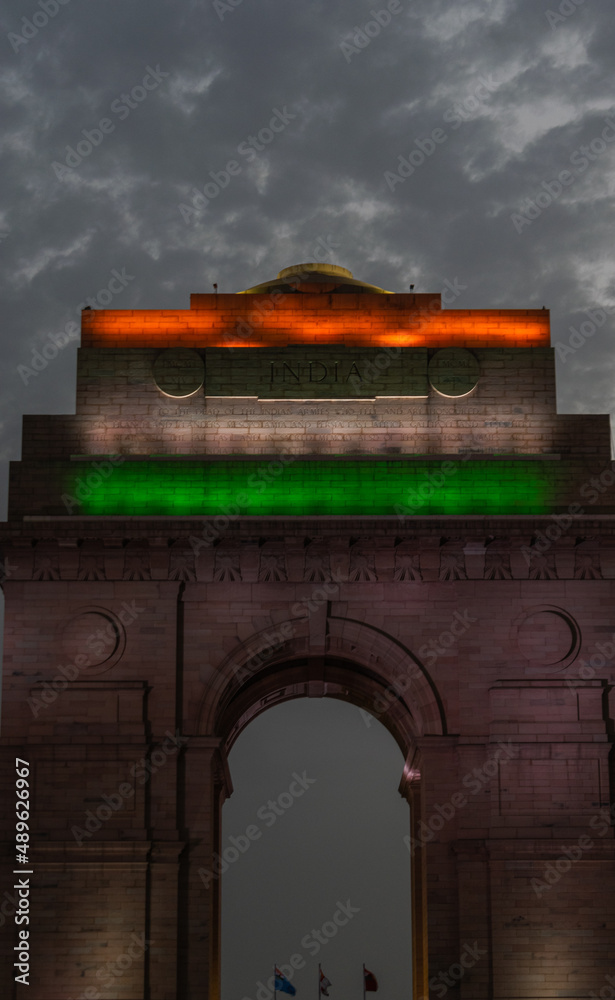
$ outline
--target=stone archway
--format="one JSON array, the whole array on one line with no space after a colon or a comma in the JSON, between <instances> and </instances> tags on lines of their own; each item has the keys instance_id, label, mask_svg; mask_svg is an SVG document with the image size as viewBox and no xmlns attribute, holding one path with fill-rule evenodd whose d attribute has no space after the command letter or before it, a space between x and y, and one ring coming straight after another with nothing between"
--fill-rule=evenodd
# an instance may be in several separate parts
<instances>
[{"instance_id":1,"label":"stone archway","mask_svg":"<svg viewBox=\"0 0 615 1000\"><path fill-rule=\"evenodd\" d=\"M399 641L381 630L356 620L330 616L323 617L322 636L316 632L310 617L284 620L266 627L235 647L217 667L204 693L198 715L197 732L201 735L224 737L226 753L249 720L237 714L236 704L256 682L261 683L279 664L311 659L312 672L298 674L295 682L308 686L279 696L283 701L291 697L322 697L330 693L323 688L324 676L318 674L317 663L335 659L353 664L350 689L353 693L348 699L376 716L392 732L407 757L410 742L424 736L446 736L445 714L437 689L420 661ZM273 703L271 693L268 701L253 712L250 718ZM247 700L254 701L254 693ZM343 693L329 695L343 697Z\"/></svg>"},{"instance_id":2,"label":"stone archway","mask_svg":"<svg viewBox=\"0 0 615 1000\"><path fill-rule=\"evenodd\" d=\"M208 750L212 776L210 804L211 826L206 848L192 856L190 882L196 884L195 876L211 869L211 860L219 851L221 839L221 807L232 788L227 762L229 751L241 732L255 717L274 705L299 697L330 697L344 700L373 715L390 731L403 753L405 763L398 790L410 805L410 836L415 841L424 812L422 776L424 739L444 737L446 732L444 713L437 691L421 664L404 646L380 630L351 619L327 617L325 621L324 642L315 644L309 618L279 622L255 634L235 648L217 668L212 682L207 687L200 707L197 730L200 748ZM412 852L411 859L413 966L413 990L417 997L427 992L427 904L425 851ZM208 881L209 973L210 997L220 996L220 881Z\"/></svg>"}]
</instances>

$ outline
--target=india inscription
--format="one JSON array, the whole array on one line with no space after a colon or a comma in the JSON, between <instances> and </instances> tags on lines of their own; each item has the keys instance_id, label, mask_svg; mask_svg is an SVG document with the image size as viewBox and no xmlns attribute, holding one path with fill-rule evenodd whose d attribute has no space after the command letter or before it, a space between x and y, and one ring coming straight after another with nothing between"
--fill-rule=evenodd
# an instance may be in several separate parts
<instances>
[{"instance_id":1,"label":"india inscription","mask_svg":"<svg viewBox=\"0 0 615 1000\"><path fill-rule=\"evenodd\" d=\"M207 349L207 396L257 396L264 399L284 398L288 399L367 398L378 396L426 397L429 391L427 375L427 348L410 348L370 347L359 350L338 345L289 346L280 349L250 348L232 352L227 349Z\"/></svg>"},{"instance_id":2,"label":"india inscription","mask_svg":"<svg viewBox=\"0 0 615 1000\"><path fill-rule=\"evenodd\" d=\"M340 365L339 361L327 364L317 360L312 360L305 362L298 362L294 368L286 361L282 362L281 366L271 361L270 384L280 383L300 384L306 381L310 383L333 382L348 382L359 384L366 381L355 360L349 365ZM386 370L381 374L386 377Z\"/></svg>"}]
</instances>

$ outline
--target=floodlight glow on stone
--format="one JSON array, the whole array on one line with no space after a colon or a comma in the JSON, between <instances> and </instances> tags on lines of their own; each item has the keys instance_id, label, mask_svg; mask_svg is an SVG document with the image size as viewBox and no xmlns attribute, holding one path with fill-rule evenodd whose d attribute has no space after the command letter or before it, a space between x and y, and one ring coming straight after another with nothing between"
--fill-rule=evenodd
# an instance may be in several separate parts
<instances>
[{"instance_id":1,"label":"floodlight glow on stone","mask_svg":"<svg viewBox=\"0 0 615 1000\"><path fill-rule=\"evenodd\" d=\"M263 460L251 459L238 462L229 459L212 462L194 461L171 462L151 460L125 463L114 470L113 476L83 500L82 512L87 515L213 515L235 504L238 493L247 498L240 512L247 515L297 516L302 515L372 515L533 514L546 514L551 508L553 463L517 460L494 462L475 460L446 463L452 468L440 476L441 462L394 459L385 462L296 460L283 469L283 475L269 482L260 474L264 471ZM66 470L65 491L74 494L79 472L74 466Z\"/></svg>"}]
</instances>

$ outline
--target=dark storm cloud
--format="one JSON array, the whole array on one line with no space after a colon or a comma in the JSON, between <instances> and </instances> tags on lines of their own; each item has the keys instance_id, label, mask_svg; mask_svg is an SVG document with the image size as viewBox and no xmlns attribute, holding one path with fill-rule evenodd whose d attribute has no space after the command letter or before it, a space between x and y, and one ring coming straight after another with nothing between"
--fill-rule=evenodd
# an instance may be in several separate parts
<instances>
[{"instance_id":1,"label":"dark storm cloud","mask_svg":"<svg viewBox=\"0 0 615 1000\"><path fill-rule=\"evenodd\" d=\"M584 145L598 142L612 109L613 26L607 1L544 3L477 0L460 4L422 0L379 5L256 3L70 3L24 4L9 0L3 14L1 213L3 320L2 455L17 455L21 412L67 411L73 404L74 339L44 369L28 380L18 369L74 319L80 302L107 286L114 268L133 275L111 307L184 307L192 290L244 288L296 260L315 259L333 244L336 259L364 279L401 291L412 281L420 289L437 291L446 277L468 285L457 306L547 306L552 309L554 340L565 338L575 317L596 303L609 307L615 300L610 264L613 208L613 144L573 172L572 181L528 222L537 198L547 203L558 177ZM560 370L560 407L603 411L612 407L612 317ZM276 112L285 117L285 126L268 140L268 125ZM145 78L158 74L155 88L145 91Z\"/></svg>"}]
</instances>

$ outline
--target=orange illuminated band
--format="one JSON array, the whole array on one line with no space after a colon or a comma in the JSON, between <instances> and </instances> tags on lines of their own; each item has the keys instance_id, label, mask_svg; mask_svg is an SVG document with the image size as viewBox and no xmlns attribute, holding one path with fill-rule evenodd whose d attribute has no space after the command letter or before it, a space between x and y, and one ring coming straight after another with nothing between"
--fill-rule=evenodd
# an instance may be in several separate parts
<instances>
[{"instance_id":1,"label":"orange illuminated band","mask_svg":"<svg viewBox=\"0 0 615 1000\"><path fill-rule=\"evenodd\" d=\"M420 295L288 295L275 304L269 295L193 295L191 310L87 310L82 313L82 347L144 348L273 347L300 344L332 344L355 347L397 346L402 347L526 348L550 346L549 311L542 310L440 310L438 296Z\"/></svg>"}]
</instances>

